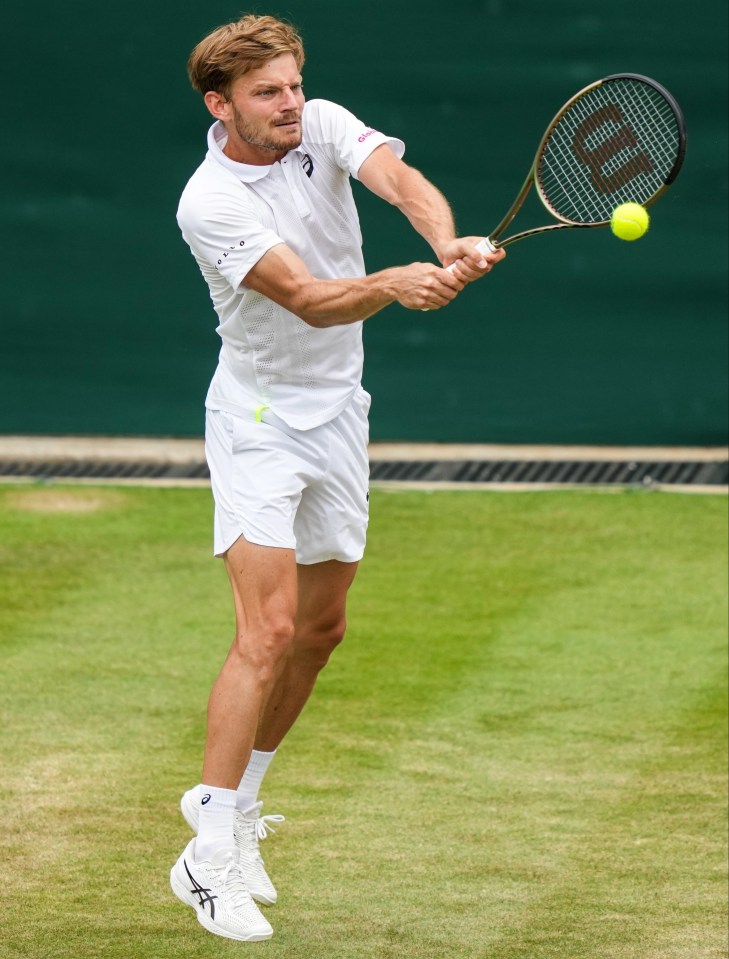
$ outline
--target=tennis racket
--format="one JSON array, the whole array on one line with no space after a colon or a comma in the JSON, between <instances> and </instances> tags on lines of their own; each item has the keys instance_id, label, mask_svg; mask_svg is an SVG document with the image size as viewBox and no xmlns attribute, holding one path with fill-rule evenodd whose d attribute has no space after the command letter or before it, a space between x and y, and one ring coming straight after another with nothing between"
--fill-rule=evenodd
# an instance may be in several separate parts
<instances>
[{"instance_id":1,"label":"tennis racket","mask_svg":"<svg viewBox=\"0 0 729 959\"><path fill-rule=\"evenodd\" d=\"M580 91L564 105L548 126L525 181L509 211L488 237L478 245L481 252L493 251L531 236L562 229L608 226L614 207L628 201L646 206L656 201L677 177L682 165L686 148L686 136L684 119L678 104L668 91L654 80L635 74L619 74L596 81ZM518 232L501 239L520 209L533 184L545 208L558 222Z\"/></svg>"}]
</instances>

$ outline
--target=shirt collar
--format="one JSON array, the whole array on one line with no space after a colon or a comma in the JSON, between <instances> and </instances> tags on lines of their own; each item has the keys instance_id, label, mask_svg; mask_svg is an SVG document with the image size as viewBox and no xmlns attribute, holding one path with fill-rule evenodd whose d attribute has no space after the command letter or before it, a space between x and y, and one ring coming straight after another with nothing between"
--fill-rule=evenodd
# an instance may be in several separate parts
<instances>
[{"instance_id":1,"label":"shirt collar","mask_svg":"<svg viewBox=\"0 0 729 959\"><path fill-rule=\"evenodd\" d=\"M251 165L235 161L226 156L223 149L227 141L227 133L222 122L216 121L209 129L207 139L210 157L232 172L243 182L254 182L267 176L270 172L273 165ZM301 152L300 147L288 153Z\"/></svg>"}]
</instances>

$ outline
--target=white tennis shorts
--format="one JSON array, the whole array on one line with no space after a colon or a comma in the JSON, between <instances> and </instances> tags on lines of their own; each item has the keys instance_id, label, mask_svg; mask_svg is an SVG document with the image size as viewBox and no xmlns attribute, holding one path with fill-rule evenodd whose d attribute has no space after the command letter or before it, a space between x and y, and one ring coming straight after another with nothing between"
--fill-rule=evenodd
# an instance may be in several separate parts
<instances>
[{"instance_id":1,"label":"white tennis shorts","mask_svg":"<svg viewBox=\"0 0 729 959\"><path fill-rule=\"evenodd\" d=\"M251 543L265 546L295 549L297 563L312 564L332 559L352 563L363 558L366 537L369 493L368 430L369 394L360 388L346 409L331 421L308 431L294 430L268 410L264 410L258 423L221 410L207 410L205 444L215 506L214 523L214 554L221 557L241 535Z\"/></svg>"}]
</instances>

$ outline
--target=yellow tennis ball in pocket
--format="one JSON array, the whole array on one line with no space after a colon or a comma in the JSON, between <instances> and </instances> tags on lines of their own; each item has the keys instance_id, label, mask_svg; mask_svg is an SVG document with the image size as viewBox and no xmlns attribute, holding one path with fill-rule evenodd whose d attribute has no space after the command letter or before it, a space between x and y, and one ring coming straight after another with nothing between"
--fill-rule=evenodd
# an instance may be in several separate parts
<instances>
[{"instance_id":1,"label":"yellow tennis ball in pocket","mask_svg":"<svg viewBox=\"0 0 729 959\"><path fill-rule=\"evenodd\" d=\"M649 227L650 219L646 209L638 203L629 202L620 205L614 209L611 218L611 228L614 235L623 240L632 241L640 238L646 233Z\"/></svg>"}]
</instances>

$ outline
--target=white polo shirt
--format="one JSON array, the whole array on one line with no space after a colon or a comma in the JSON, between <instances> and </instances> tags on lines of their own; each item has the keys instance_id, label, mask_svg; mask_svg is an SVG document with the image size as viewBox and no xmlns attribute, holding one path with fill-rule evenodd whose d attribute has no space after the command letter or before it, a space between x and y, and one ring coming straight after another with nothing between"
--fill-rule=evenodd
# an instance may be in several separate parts
<instances>
[{"instance_id":1,"label":"white polo shirt","mask_svg":"<svg viewBox=\"0 0 729 959\"><path fill-rule=\"evenodd\" d=\"M361 322L318 329L243 284L244 278L269 249L283 242L302 258L313 276L321 279L365 276L360 225L349 180L375 148L386 142L401 157L405 144L368 127L342 107L325 100L307 101L302 112L302 145L271 166L253 166L232 161L221 152L228 137L222 124L215 122L208 134L208 153L182 193L177 216L181 230L208 284L222 341L219 362L206 398L206 407L249 417L266 406L293 428L307 430L329 421L345 408L361 381L363 358Z\"/></svg>"}]
</instances>

